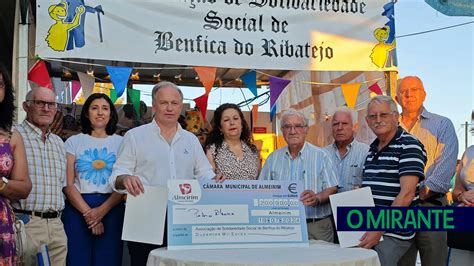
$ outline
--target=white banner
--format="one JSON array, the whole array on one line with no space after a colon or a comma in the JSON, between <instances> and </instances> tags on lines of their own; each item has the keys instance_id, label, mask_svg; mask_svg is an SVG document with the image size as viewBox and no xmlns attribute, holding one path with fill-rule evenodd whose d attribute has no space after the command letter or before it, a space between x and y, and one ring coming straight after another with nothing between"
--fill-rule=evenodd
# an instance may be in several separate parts
<instances>
[{"instance_id":1,"label":"white banner","mask_svg":"<svg viewBox=\"0 0 474 266\"><path fill-rule=\"evenodd\" d=\"M134 62L256 69L375 71L380 70L396 70L394 3L390 0L153 0L68 0L64 2L48 0L37 0L37 22L36 53L42 58L84 58Z\"/></svg>"}]
</instances>

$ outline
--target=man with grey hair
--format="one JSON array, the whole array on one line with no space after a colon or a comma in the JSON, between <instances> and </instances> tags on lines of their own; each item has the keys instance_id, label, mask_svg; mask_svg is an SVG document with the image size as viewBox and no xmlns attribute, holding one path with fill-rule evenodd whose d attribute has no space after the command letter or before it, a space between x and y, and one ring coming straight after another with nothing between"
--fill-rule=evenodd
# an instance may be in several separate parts
<instances>
[{"instance_id":1,"label":"man with grey hair","mask_svg":"<svg viewBox=\"0 0 474 266\"><path fill-rule=\"evenodd\" d=\"M144 186L167 186L168 179L192 179L203 178L220 180L222 176L216 176L196 136L182 128L177 122L183 106L183 95L181 91L174 83L163 81L154 86L152 93L152 109L155 115L153 121L148 124L129 130L125 135L117 156L109 182L116 192L127 193L133 196L137 196L145 192ZM150 251L161 246L135 242L128 242L129 251L132 265L146 265L148 256ZM166 235L163 244L166 245Z\"/></svg>"},{"instance_id":2,"label":"man with grey hair","mask_svg":"<svg viewBox=\"0 0 474 266\"><path fill-rule=\"evenodd\" d=\"M306 211L308 234L309 239L323 240L329 242L334 242L333 225L331 219L332 214L329 202L329 195L336 193L339 184L336 175L335 167L327 152L305 141L308 131L308 119L300 112L290 108L281 115L281 129L285 140L288 146L279 149L271 153L267 159L263 167L259 177L260 180L301 180L304 184L304 191L300 194L300 199L305 206Z\"/></svg>"},{"instance_id":3,"label":"man with grey hair","mask_svg":"<svg viewBox=\"0 0 474 266\"><path fill-rule=\"evenodd\" d=\"M324 149L328 151L336 165L340 188L339 187L338 192L342 192L351 190L360 187L362 183L362 170L369 147L367 144L356 141L354 137L357 127L355 113L354 111L346 107L339 107L334 113L332 117L332 134L335 142L325 147Z\"/></svg>"},{"instance_id":4,"label":"man with grey hair","mask_svg":"<svg viewBox=\"0 0 474 266\"><path fill-rule=\"evenodd\" d=\"M66 152L63 141L56 135L51 132L49 127L52 122L57 110L56 95L50 88L38 87L28 92L22 106L27 115L25 120L16 127L24 141L28 164L28 171L33 186L28 198L11 203L18 219L24 220L27 239L24 261L26 265L37 265L36 256L41 244L47 244L52 265L66 265L67 247L67 239L61 219L61 213L64 208L64 196L62 191L66 184Z\"/></svg>"},{"instance_id":5,"label":"man with grey hair","mask_svg":"<svg viewBox=\"0 0 474 266\"><path fill-rule=\"evenodd\" d=\"M380 207L403 207L414 206L418 199L418 185L424 178L424 169L426 161L426 153L422 144L414 137L401 128L398 124L399 115L396 104L390 96L377 96L369 100L367 107L366 122L377 137L372 143L364 165L362 186L371 188L375 206ZM414 232L403 232L391 230L383 232L367 232L361 237L359 246L365 248L373 248L378 254L381 265L395 266L410 247L413 241ZM379 241L383 234L383 241Z\"/></svg>"}]
</instances>

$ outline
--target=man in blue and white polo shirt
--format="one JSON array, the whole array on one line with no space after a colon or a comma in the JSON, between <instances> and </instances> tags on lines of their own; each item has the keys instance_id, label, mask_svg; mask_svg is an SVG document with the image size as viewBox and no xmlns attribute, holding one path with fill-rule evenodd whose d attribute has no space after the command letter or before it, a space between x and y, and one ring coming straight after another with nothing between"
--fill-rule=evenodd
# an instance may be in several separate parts
<instances>
[{"instance_id":1,"label":"man in blue and white polo shirt","mask_svg":"<svg viewBox=\"0 0 474 266\"><path fill-rule=\"evenodd\" d=\"M399 207L412 206L419 200L418 191L419 183L425 178L424 169L427 158L423 145L414 137L402 129L398 124L399 115L396 104L390 96L378 96L371 99L368 103L366 121L371 129L377 137L370 146L369 153L365 161L363 175L363 182L362 186L371 188L374 200L376 206L395 206ZM367 232L361 237L359 247L372 248L377 252L382 265L396 265L400 259L407 251L413 242L414 232L401 232L388 231L384 232ZM384 239L380 241L382 234Z\"/></svg>"}]
</instances>

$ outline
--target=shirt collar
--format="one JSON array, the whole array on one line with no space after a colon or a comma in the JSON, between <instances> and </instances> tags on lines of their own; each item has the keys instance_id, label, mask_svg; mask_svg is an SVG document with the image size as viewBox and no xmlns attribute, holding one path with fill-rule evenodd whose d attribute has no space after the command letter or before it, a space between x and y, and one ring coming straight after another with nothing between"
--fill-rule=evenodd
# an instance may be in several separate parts
<instances>
[{"instance_id":1,"label":"shirt collar","mask_svg":"<svg viewBox=\"0 0 474 266\"><path fill-rule=\"evenodd\" d=\"M404 130L403 129L400 125L399 127L398 125L396 133L394 136L386 146L386 147L390 145L396 140L398 140L401 136ZM377 137L370 145L370 150L377 151L378 151L378 148L379 140Z\"/></svg>"},{"instance_id":2,"label":"shirt collar","mask_svg":"<svg viewBox=\"0 0 474 266\"><path fill-rule=\"evenodd\" d=\"M348 151L350 150L356 141L356 140L354 137L353 140L347 145ZM338 150L338 148L335 141L334 143L333 141L332 147L334 150Z\"/></svg>"},{"instance_id":3,"label":"shirt collar","mask_svg":"<svg viewBox=\"0 0 474 266\"><path fill-rule=\"evenodd\" d=\"M421 107L421 112L419 116L418 114L417 120L419 121L421 119L430 119L432 117L432 113L428 112L424 106ZM400 123L402 122L403 114L403 112L399 117L399 121Z\"/></svg>"},{"instance_id":4,"label":"shirt collar","mask_svg":"<svg viewBox=\"0 0 474 266\"><path fill-rule=\"evenodd\" d=\"M305 150L306 144L307 146L306 140L302 148L299 152L297 157L295 158L301 157L302 159ZM288 147L287 145L285 148L285 154L290 158L292 158Z\"/></svg>"},{"instance_id":5,"label":"shirt collar","mask_svg":"<svg viewBox=\"0 0 474 266\"><path fill-rule=\"evenodd\" d=\"M43 136L43 132L41 129L25 119L22 124L25 129L26 130L30 133L40 138ZM45 135L46 139L48 139L51 133L50 129L48 127L48 130L46 134Z\"/></svg>"}]
</instances>

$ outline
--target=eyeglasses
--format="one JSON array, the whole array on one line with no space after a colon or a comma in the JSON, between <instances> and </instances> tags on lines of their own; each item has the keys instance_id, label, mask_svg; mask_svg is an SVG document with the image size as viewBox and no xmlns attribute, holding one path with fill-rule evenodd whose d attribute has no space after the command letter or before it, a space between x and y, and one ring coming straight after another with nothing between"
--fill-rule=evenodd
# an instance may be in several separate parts
<instances>
[{"instance_id":1,"label":"eyeglasses","mask_svg":"<svg viewBox=\"0 0 474 266\"><path fill-rule=\"evenodd\" d=\"M305 128L306 128L306 125L283 125L282 128L282 130L287 131L291 131L293 129L296 131L300 132L301 131Z\"/></svg>"},{"instance_id":2,"label":"eyeglasses","mask_svg":"<svg viewBox=\"0 0 474 266\"><path fill-rule=\"evenodd\" d=\"M32 102L35 107L38 108L45 108L43 107L48 106L49 109L56 109L58 106L59 105L55 102L50 102L39 100L28 100L28 102Z\"/></svg>"},{"instance_id":3,"label":"eyeglasses","mask_svg":"<svg viewBox=\"0 0 474 266\"><path fill-rule=\"evenodd\" d=\"M394 114L394 112L391 112L387 113L383 113L373 114L367 115L367 118L370 120L376 120L378 116L379 118L380 116L380 119L384 120L388 118L392 115Z\"/></svg>"}]
</instances>

